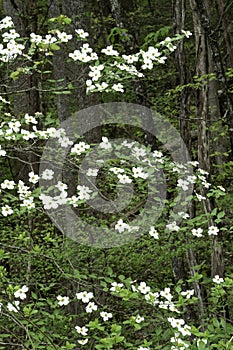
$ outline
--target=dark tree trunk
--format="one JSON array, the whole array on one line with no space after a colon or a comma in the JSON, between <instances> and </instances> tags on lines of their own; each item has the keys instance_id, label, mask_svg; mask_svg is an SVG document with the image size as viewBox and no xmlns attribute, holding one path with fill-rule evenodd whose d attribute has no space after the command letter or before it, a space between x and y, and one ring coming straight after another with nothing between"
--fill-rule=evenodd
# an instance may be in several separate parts
<instances>
[{"instance_id":1,"label":"dark tree trunk","mask_svg":"<svg viewBox=\"0 0 233 350\"><path fill-rule=\"evenodd\" d=\"M190 0L193 17L195 35L196 51L196 73L198 77L211 73L214 65L217 76L221 76L224 80L224 73L220 56L215 38L213 38L210 23L210 19L207 12L209 4L206 0L204 2L199 0ZM197 96L197 116L202 118L201 119L198 124L198 158L200 167L207 171L209 174L210 170L209 145L209 135L208 128L211 115L210 109L211 105L210 96L213 96L213 92L210 94L210 83L208 80L207 83L203 85ZM212 239L211 268L212 276L217 275L222 276L224 271L222 246L217 236ZM205 212L209 217L209 226L215 225L214 221L209 215L212 211L215 205L208 197L203 202ZM202 189L202 195L206 196L206 190ZM211 53L214 61L210 60L210 53ZM216 109L216 100L214 103Z\"/></svg>"}]
</instances>

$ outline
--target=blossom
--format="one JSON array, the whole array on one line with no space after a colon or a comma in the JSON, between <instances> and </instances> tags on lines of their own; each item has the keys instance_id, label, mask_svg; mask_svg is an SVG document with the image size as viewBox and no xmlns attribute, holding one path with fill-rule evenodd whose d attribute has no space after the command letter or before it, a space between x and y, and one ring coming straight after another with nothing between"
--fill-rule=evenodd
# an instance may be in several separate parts
<instances>
[{"instance_id":1,"label":"blossom","mask_svg":"<svg viewBox=\"0 0 233 350\"><path fill-rule=\"evenodd\" d=\"M139 158L137 157L145 157L146 155L146 150L142 148L136 147L134 147L132 151L132 153L135 157Z\"/></svg>"},{"instance_id":2,"label":"blossom","mask_svg":"<svg viewBox=\"0 0 233 350\"><path fill-rule=\"evenodd\" d=\"M111 56L118 56L119 54L120 53L116 50L112 48L114 47L111 45L109 46L108 46L104 49L103 49L100 51L106 55Z\"/></svg>"},{"instance_id":3,"label":"blossom","mask_svg":"<svg viewBox=\"0 0 233 350\"><path fill-rule=\"evenodd\" d=\"M64 183L60 181L57 181L59 182L55 185L56 189L57 187L61 192L67 189L68 188L67 184Z\"/></svg>"},{"instance_id":4,"label":"blossom","mask_svg":"<svg viewBox=\"0 0 233 350\"><path fill-rule=\"evenodd\" d=\"M198 200L199 201L204 200L207 198L195 192L196 196Z\"/></svg>"},{"instance_id":5,"label":"blossom","mask_svg":"<svg viewBox=\"0 0 233 350\"><path fill-rule=\"evenodd\" d=\"M49 128L46 131L46 133L50 136L48 137L56 138L60 138L64 136L65 136L65 130L63 128L59 129L57 129L53 127Z\"/></svg>"},{"instance_id":6,"label":"blossom","mask_svg":"<svg viewBox=\"0 0 233 350\"><path fill-rule=\"evenodd\" d=\"M86 339L78 340L77 341L80 345L84 345L87 344L88 340L87 337Z\"/></svg>"},{"instance_id":7,"label":"blossom","mask_svg":"<svg viewBox=\"0 0 233 350\"><path fill-rule=\"evenodd\" d=\"M104 69L104 65L102 64L98 64L100 65L90 66L89 67L92 72L99 72Z\"/></svg>"},{"instance_id":8,"label":"blossom","mask_svg":"<svg viewBox=\"0 0 233 350\"><path fill-rule=\"evenodd\" d=\"M77 326L75 328L78 333L84 336L86 336L88 332L88 328L84 326L85 327L81 327Z\"/></svg>"},{"instance_id":9,"label":"blossom","mask_svg":"<svg viewBox=\"0 0 233 350\"><path fill-rule=\"evenodd\" d=\"M18 185L18 190L17 192L19 193L19 197L21 200L30 196L31 194L30 188L24 184L25 183L21 180L19 180Z\"/></svg>"},{"instance_id":10,"label":"blossom","mask_svg":"<svg viewBox=\"0 0 233 350\"><path fill-rule=\"evenodd\" d=\"M158 231L153 227L155 226L151 226L150 228L149 235L156 239L159 239Z\"/></svg>"},{"instance_id":11,"label":"blossom","mask_svg":"<svg viewBox=\"0 0 233 350\"><path fill-rule=\"evenodd\" d=\"M91 53L93 50L89 45L88 43L84 43L82 47L81 46L81 51L84 53Z\"/></svg>"},{"instance_id":12,"label":"blossom","mask_svg":"<svg viewBox=\"0 0 233 350\"><path fill-rule=\"evenodd\" d=\"M31 42L36 44L37 45L41 42L42 42L43 39L42 36L34 33L31 33L30 36L30 40Z\"/></svg>"},{"instance_id":13,"label":"blossom","mask_svg":"<svg viewBox=\"0 0 233 350\"><path fill-rule=\"evenodd\" d=\"M26 113L24 117L25 119L25 123L28 124L32 123L33 124L37 124L38 122L35 117L31 116L30 115Z\"/></svg>"},{"instance_id":14,"label":"blossom","mask_svg":"<svg viewBox=\"0 0 233 350\"><path fill-rule=\"evenodd\" d=\"M218 187L221 191L226 192L226 189L222 186L217 186L217 189Z\"/></svg>"},{"instance_id":15,"label":"blossom","mask_svg":"<svg viewBox=\"0 0 233 350\"><path fill-rule=\"evenodd\" d=\"M203 169L202 168L198 168L198 172L203 175L209 175L209 173Z\"/></svg>"},{"instance_id":16,"label":"blossom","mask_svg":"<svg viewBox=\"0 0 233 350\"><path fill-rule=\"evenodd\" d=\"M178 181L177 186L180 187L185 191L189 189L189 188L188 185L189 187L189 182L185 180L182 179L178 179Z\"/></svg>"},{"instance_id":17,"label":"blossom","mask_svg":"<svg viewBox=\"0 0 233 350\"><path fill-rule=\"evenodd\" d=\"M111 284L112 288L111 286L110 291L116 292L120 291L118 290L123 287L123 283L112 282Z\"/></svg>"},{"instance_id":18,"label":"blossom","mask_svg":"<svg viewBox=\"0 0 233 350\"><path fill-rule=\"evenodd\" d=\"M202 230L202 228L198 228L196 229L192 229L191 231L192 235L198 237L202 237L203 228Z\"/></svg>"},{"instance_id":19,"label":"blossom","mask_svg":"<svg viewBox=\"0 0 233 350\"><path fill-rule=\"evenodd\" d=\"M190 299L191 296L194 295L194 289L190 290L183 291L182 290L181 295L186 297L186 299Z\"/></svg>"},{"instance_id":20,"label":"blossom","mask_svg":"<svg viewBox=\"0 0 233 350\"><path fill-rule=\"evenodd\" d=\"M138 55L124 55L123 53L122 57L126 62L130 64L138 61L139 58Z\"/></svg>"},{"instance_id":21,"label":"blossom","mask_svg":"<svg viewBox=\"0 0 233 350\"><path fill-rule=\"evenodd\" d=\"M54 198L53 197L42 194L39 197L39 199L41 199L43 203L45 211L46 210L52 209L56 209L58 208L58 204Z\"/></svg>"},{"instance_id":22,"label":"blossom","mask_svg":"<svg viewBox=\"0 0 233 350\"><path fill-rule=\"evenodd\" d=\"M89 44L84 44L82 48L81 46L81 52L80 50L76 50L72 53L69 53L69 57L70 57L75 61L80 60L78 61L84 62L88 62L93 60L97 60L98 58L97 54L93 52L91 51L93 51L89 46ZM90 53L90 55L87 54Z\"/></svg>"},{"instance_id":23,"label":"blossom","mask_svg":"<svg viewBox=\"0 0 233 350\"><path fill-rule=\"evenodd\" d=\"M150 287L145 284L147 283L143 282L140 282L140 286L139 284L138 289L142 294L146 294L150 292Z\"/></svg>"},{"instance_id":24,"label":"blossom","mask_svg":"<svg viewBox=\"0 0 233 350\"><path fill-rule=\"evenodd\" d=\"M105 82L100 83L102 84L96 83L95 87L99 90L98 91L102 92L100 91L106 90L109 85Z\"/></svg>"},{"instance_id":25,"label":"blossom","mask_svg":"<svg viewBox=\"0 0 233 350\"><path fill-rule=\"evenodd\" d=\"M7 205L6 205L1 208L2 212L2 215L6 217L7 216L13 214L13 211L11 207Z\"/></svg>"},{"instance_id":26,"label":"blossom","mask_svg":"<svg viewBox=\"0 0 233 350\"><path fill-rule=\"evenodd\" d=\"M113 167L112 166L109 170L113 172L115 174L123 173L125 171L121 168Z\"/></svg>"},{"instance_id":27,"label":"blossom","mask_svg":"<svg viewBox=\"0 0 233 350\"><path fill-rule=\"evenodd\" d=\"M75 61L87 62L91 61L98 60L98 55L94 52L93 52L92 48L89 47L89 44L85 43L87 44L83 44L83 46L79 49L81 50L76 50L73 52L69 53L69 57L70 57ZM90 53L90 55L87 54Z\"/></svg>"},{"instance_id":28,"label":"blossom","mask_svg":"<svg viewBox=\"0 0 233 350\"><path fill-rule=\"evenodd\" d=\"M20 36L16 31L15 29L10 29L9 32L6 32L2 34L3 40L3 42L7 42L15 39L18 37L20 37Z\"/></svg>"},{"instance_id":29,"label":"blossom","mask_svg":"<svg viewBox=\"0 0 233 350\"><path fill-rule=\"evenodd\" d=\"M68 137L64 137L64 136L60 138L59 137L58 141L62 148L63 147L65 148L73 144L73 140L72 142Z\"/></svg>"},{"instance_id":30,"label":"blossom","mask_svg":"<svg viewBox=\"0 0 233 350\"><path fill-rule=\"evenodd\" d=\"M5 139L10 140L15 140L16 138L16 134L15 136L12 129L7 129L5 133Z\"/></svg>"},{"instance_id":31,"label":"blossom","mask_svg":"<svg viewBox=\"0 0 233 350\"><path fill-rule=\"evenodd\" d=\"M127 140L125 140L122 142L122 146L129 148L132 148L133 146L136 142L135 141L131 142L127 142Z\"/></svg>"},{"instance_id":32,"label":"blossom","mask_svg":"<svg viewBox=\"0 0 233 350\"><path fill-rule=\"evenodd\" d=\"M172 327L175 328L179 328L185 324L185 321L182 319L176 319L173 317L169 317L168 320Z\"/></svg>"},{"instance_id":33,"label":"blossom","mask_svg":"<svg viewBox=\"0 0 233 350\"><path fill-rule=\"evenodd\" d=\"M10 104L10 101L7 100L0 95L0 101L6 104ZM0 47L3 47L1 44Z\"/></svg>"},{"instance_id":34,"label":"blossom","mask_svg":"<svg viewBox=\"0 0 233 350\"><path fill-rule=\"evenodd\" d=\"M219 231L218 227L214 226L210 226L208 229L208 235L216 235L217 236Z\"/></svg>"},{"instance_id":35,"label":"blossom","mask_svg":"<svg viewBox=\"0 0 233 350\"><path fill-rule=\"evenodd\" d=\"M86 83L87 89L86 90L87 92L92 91L97 87L94 85L92 80L88 79L87 81L86 79Z\"/></svg>"},{"instance_id":36,"label":"blossom","mask_svg":"<svg viewBox=\"0 0 233 350\"><path fill-rule=\"evenodd\" d=\"M129 230L130 226L128 224L124 223L122 219L120 219L116 222L118 223L115 225L115 230L119 231L121 233L125 231L125 230Z\"/></svg>"},{"instance_id":37,"label":"blossom","mask_svg":"<svg viewBox=\"0 0 233 350\"><path fill-rule=\"evenodd\" d=\"M102 141L99 146L100 146L100 148L106 149L110 149L112 146L107 137L102 137Z\"/></svg>"},{"instance_id":38,"label":"blossom","mask_svg":"<svg viewBox=\"0 0 233 350\"><path fill-rule=\"evenodd\" d=\"M19 132L21 125L22 124L18 121L10 121L8 124L9 128L13 130L15 133Z\"/></svg>"},{"instance_id":39,"label":"blossom","mask_svg":"<svg viewBox=\"0 0 233 350\"><path fill-rule=\"evenodd\" d=\"M15 298L20 298L21 300L26 299L26 294L28 290L28 288L25 284L23 287L17 290L14 294Z\"/></svg>"},{"instance_id":40,"label":"blossom","mask_svg":"<svg viewBox=\"0 0 233 350\"><path fill-rule=\"evenodd\" d=\"M178 212L178 215L182 217L183 219L187 219L191 216L187 213L183 212Z\"/></svg>"},{"instance_id":41,"label":"blossom","mask_svg":"<svg viewBox=\"0 0 233 350\"><path fill-rule=\"evenodd\" d=\"M65 33L67 32L61 32L58 30L57 29L56 34L57 36L60 41L65 43L72 39L72 35L70 34Z\"/></svg>"},{"instance_id":42,"label":"blossom","mask_svg":"<svg viewBox=\"0 0 233 350\"><path fill-rule=\"evenodd\" d=\"M83 29L76 29L75 31L78 35L80 38L84 39L89 36L89 33L84 31Z\"/></svg>"},{"instance_id":43,"label":"blossom","mask_svg":"<svg viewBox=\"0 0 233 350\"><path fill-rule=\"evenodd\" d=\"M0 30L12 27L14 26L14 24L11 17L9 16L7 16L1 20L0 23Z\"/></svg>"},{"instance_id":44,"label":"blossom","mask_svg":"<svg viewBox=\"0 0 233 350\"><path fill-rule=\"evenodd\" d=\"M197 177L194 175L188 175L187 177L187 181L194 184L196 181Z\"/></svg>"},{"instance_id":45,"label":"blossom","mask_svg":"<svg viewBox=\"0 0 233 350\"><path fill-rule=\"evenodd\" d=\"M159 308L164 309L168 310L167 309L169 308L170 304L168 300L164 301L160 301L159 304Z\"/></svg>"},{"instance_id":46,"label":"blossom","mask_svg":"<svg viewBox=\"0 0 233 350\"><path fill-rule=\"evenodd\" d=\"M119 182L123 184L127 184L132 183L132 179L131 179L125 174L118 174L117 176L119 180Z\"/></svg>"},{"instance_id":47,"label":"blossom","mask_svg":"<svg viewBox=\"0 0 233 350\"><path fill-rule=\"evenodd\" d=\"M150 348L146 347L144 347L140 346L137 350L150 350Z\"/></svg>"},{"instance_id":48,"label":"blossom","mask_svg":"<svg viewBox=\"0 0 233 350\"><path fill-rule=\"evenodd\" d=\"M112 87L112 89L118 92L124 92L124 89L122 84L120 83L116 83L118 84L114 84Z\"/></svg>"},{"instance_id":49,"label":"blossom","mask_svg":"<svg viewBox=\"0 0 233 350\"><path fill-rule=\"evenodd\" d=\"M214 279L213 277L213 282L219 284L224 282L224 280L221 276L220 278L219 275L215 275Z\"/></svg>"},{"instance_id":50,"label":"blossom","mask_svg":"<svg viewBox=\"0 0 233 350\"><path fill-rule=\"evenodd\" d=\"M7 308L10 312L15 311L13 312L18 312L19 308L20 301L19 303L18 299L17 301L15 301L12 303L8 302L7 307Z\"/></svg>"},{"instance_id":51,"label":"blossom","mask_svg":"<svg viewBox=\"0 0 233 350\"><path fill-rule=\"evenodd\" d=\"M62 205L67 203L67 198L68 194L65 190L61 190L61 191L60 195L54 197L54 199L56 202L56 204Z\"/></svg>"},{"instance_id":52,"label":"blossom","mask_svg":"<svg viewBox=\"0 0 233 350\"><path fill-rule=\"evenodd\" d=\"M103 321L107 321L108 319L113 317L112 313L108 313L103 311L104 312L100 312L100 315L103 319Z\"/></svg>"},{"instance_id":53,"label":"blossom","mask_svg":"<svg viewBox=\"0 0 233 350\"><path fill-rule=\"evenodd\" d=\"M58 304L61 306L65 305L65 306L69 304L69 297L67 296L63 296L59 295L57 296Z\"/></svg>"},{"instance_id":54,"label":"blossom","mask_svg":"<svg viewBox=\"0 0 233 350\"><path fill-rule=\"evenodd\" d=\"M88 186L83 185L79 185L77 186L78 194L78 199L83 200L83 199L88 200L90 199L90 193L92 193L92 189L91 191Z\"/></svg>"},{"instance_id":55,"label":"blossom","mask_svg":"<svg viewBox=\"0 0 233 350\"><path fill-rule=\"evenodd\" d=\"M75 153L76 155L80 155L86 151L86 150L90 148L90 146L84 142L79 142L79 143L74 145L74 147L72 147L71 152L71 153Z\"/></svg>"},{"instance_id":56,"label":"blossom","mask_svg":"<svg viewBox=\"0 0 233 350\"><path fill-rule=\"evenodd\" d=\"M87 306L86 307L86 312L88 313L92 313L92 311L96 311L97 309L97 305L93 302L89 302Z\"/></svg>"},{"instance_id":57,"label":"blossom","mask_svg":"<svg viewBox=\"0 0 233 350\"><path fill-rule=\"evenodd\" d=\"M35 137L35 134L34 133L24 129L21 129L22 138L25 140L27 140L31 139Z\"/></svg>"},{"instance_id":58,"label":"blossom","mask_svg":"<svg viewBox=\"0 0 233 350\"><path fill-rule=\"evenodd\" d=\"M181 31L188 39L191 35L192 37L192 33L189 31L181 30Z\"/></svg>"},{"instance_id":59,"label":"blossom","mask_svg":"<svg viewBox=\"0 0 233 350\"><path fill-rule=\"evenodd\" d=\"M23 203L20 204L20 206L23 206L27 208L28 209L36 208L35 207L35 203L33 202L34 198L35 197L28 197L30 198L25 199L27 198L23 199Z\"/></svg>"},{"instance_id":60,"label":"blossom","mask_svg":"<svg viewBox=\"0 0 233 350\"><path fill-rule=\"evenodd\" d=\"M39 180L40 177L32 171L33 172L31 172L27 175L29 175L29 182L34 183L32 184L36 184Z\"/></svg>"},{"instance_id":61,"label":"blossom","mask_svg":"<svg viewBox=\"0 0 233 350\"><path fill-rule=\"evenodd\" d=\"M133 177L135 178L139 178L146 179L148 176L149 175L141 170L144 170L140 167L133 167L132 169L133 173Z\"/></svg>"},{"instance_id":62,"label":"blossom","mask_svg":"<svg viewBox=\"0 0 233 350\"><path fill-rule=\"evenodd\" d=\"M174 221L166 225L166 228L171 231L175 231L178 232L180 228L176 223L176 221Z\"/></svg>"},{"instance_id":63,"label":"blossom","mask_svg":"<svg viewBox=\"0 0 233 350\"><path fill-rule=\"evenodd\" d=\"M170 288L168 287L166 288L163 289L165 290L160 291L160 295L169 301L171 301L173 297L170 292Z\"/></svg>"},{"instance_id":64,"label":"blossom","mask_svg":"<svg viewBox=\"0 0 233 350\"><path fill-rule=\"evenodd\" d=\"M90 299L92 299L94 296L92 292L89 292L86 291L82 292L76 293L76 296L78 300L82 300L83 303L88 303Z\"/></svg>"},{"instance_id":65,"label":"blossom","mask_svg":"<svg viewBox=\"0 0 233 350\"><path fill-rule=\"evenodd\" d=\"M25 48L24 45L18 43L13 40L12 40L8 42L6 47L4 50L2 45L0 45L1 53L2 56L0 58L1 61L5 62L9 62L9 61L14 59L19 55L21 55L24 48Z\"/></svg>"},{"instance_id":66,"label":"blossom","mask_svg":"<svg viewBox=\"0 0 233 350\"><path fill-rule=\"evenodd\" d=\"M149 302L147 303L152 303L150 304L155 305L159 303L158 297L159 299L159 293L157 292L154 293L150 292L149 293L145 295L145 300Z\"/></svg>"},{"instance_id":67,"label":"blossom","mask_svg":"<svg viewBox=\"0 0 233 350\"><path fill-rule=\"evenodd\" d=\"M74 207L78 207L78 203L79 199L77 196L73 196L70 198L68 198L68 204L70 204L74 206Z\"/></svg>"},{"instance_id":68,"label":"blossom","mask_svg":"<svg viewBox=\"0 0 233 350\"><path fill-rule=\"evenodd\" d=\"M149 70L153 69L153 64L152 60L146 59L148 60L144 59L144 64L140 67L144 70L149 69Z\"/></svg>"},{"instance_id":69,"label":"blossom","mask_svg":"<svg viewBox=\"0 0 233 350\"><path fill-rule=\"evenodd\" d=\"M140 323L144 321L144 317L143 317L139 315L137 315L134 319L136 323Z\"/></svg>"},{"instance_id":70,"label":"blossom","mask_svg":"<svg viewBox=\"0 0 233 350\"><path fill-rule=\"evenodd\" d=\"M42 179L47 180L51 180L53 179L54 171L50 169L46 169L42 172L41 177Z\"/></svg>"},{"instance_id":71,"label":"blossom","mask_svg":"<svg viewBox=\"0 0 233 350\"><path fill-rule=\"evenodd\" d=\"M97 176L99 170L98 169L90 168L87 170L87 176Z\"/></svg>"},{"instance_id":72,"label":"blossom","mask_svg":"<svg viewBox=\"0 0 233 350\"><path fill-rule=\"evenodd\" d=\"M178 329L180 333L184 336L190 336L191 334L190 329L191 331L191 326L187 325L184 325L184 327L179 327Z\"/></svg>"},{"instance_id":73,"label":"blossom","mask_svg":"<svg viewBox=\"0 0 233 350\"><path fill-rule=\"evenodd\" d=\"M6 155L6 151L1 148L1 144L0 147L0 156L5 156Z\"/></svg>"},{"instance_id":74,"label":"blossom","mask_svg":"<svg viewBox=\"0 0 233 350\"><path fill-rule=\"evenodd\" d=\"M43 39L43 43L46 44L51 44L57 41L57 39L50 34L47 34L45 37L45 39Z\"/></svg>"},{"instance_id":75,"label":"blossom","mask_svg":"<svg viewBox=\"0 0 233 350\"><path fill-rule=\"evenodd\" d=\"M97 81L101 76L101 74L99 70L95 69L95 70L90 71L88 75L92 78L93 81Z\"/></svg>"},{"instance_id":76,"label":"blossom","mask_svg":"<svg viewBox=\"0 0 233 350\"><path fill-rule=\"evenodd\" d=\"M186 350L184 349L189 348L189 345L186 343L180 338L179 337L179 333L177 333L176 332L175 337L171 337L170 342L172 343L176 343L176 346L172 346L171 349L172 350Z\"/></svg>"}]
</instances>

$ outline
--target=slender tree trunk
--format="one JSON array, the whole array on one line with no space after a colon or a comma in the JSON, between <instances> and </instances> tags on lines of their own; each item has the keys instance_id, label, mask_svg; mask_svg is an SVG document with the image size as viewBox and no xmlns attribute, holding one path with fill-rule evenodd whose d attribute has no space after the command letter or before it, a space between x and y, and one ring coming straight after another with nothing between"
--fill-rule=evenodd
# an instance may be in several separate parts
<instances>
[{"instance_id":1,"label":"slender tree trunk","mask_svg":"<svg viewBox=\"0 0 233 350\"><path fill-rule=\"evenodd\" d=\"M111 7L111 11L115 20L117 27L122 28L123 28L122 12L121 5L119 1L120 0L109 0L110 2Z\"/></svg>"},{"instance_id":2,"label":"slender tree trunk","mask_svg":"<svg viewBox=\"0 0 233 350\"><path fill-rule=\"evenodd\" d=\"M20 76L16 81L12 83L12 91L15 91L14 98L14 111L13 111L15 115L21 115L26 113L33 114L36 112L40 111L40 105L39 92L34 88L38 88L38 78L36 74L25 76ZM3 5L5 14L11 16L16 27L16 29L22 37L28 36L32 32L36 32L37 26L37 0L15 1L4 0ZM21 90L28 90L24 93L17 93Z\"/></svg>"},{"instance_id":3,"label":"slender tree trunk","mask_svg":"<svg viewBox=\"0 0 233 350\"><path fill-rule=\"evenodd\" d=\"M193 17L195 35L196 51L196 72L198 77L212 73L211 68L212 61L210 61L209 51L212 55L217 76L221 75L223 78L223 70L218 50L213 37L211 37L212 33L210 25L210 22L207 11L209 3L206 0L203 2L199 0L190 0ZM209 136L208 127L211 114L210 111L210 84L208 80L207 83L203 85L197 96L197 115L202 118L198 124L198 158L200 167L209 173L210 171L209 144ZM224 271L222 246L217 236L212 239L211 268L212 276L217 275L222 276ZM214 202L207 197L203 203L205 212L208 218L214 207ZM209 226L216 225L211 217L209 219ZM203 187L202 195L206 197L206 191Z\"/></svg>"},{"instance_id":4,"label":"slender tree trunk","mask_svg":"<svg viewBox=\"0 0 233 350\"><path fill-rule=\"evenodd\" d=\"M41 107L41 103L38 89L39 83L39 76L35 72L31 75L20 75L18 79L14 81L7 92L14 93L14 101L12 105L12 113L16 116L22 116L26 113L33 115L37 112L39 112ZM16 29L22 37L29 36L31 32L36 32L37 28L37 0L15 1L6 1L3 2L5 15L10 15L12 18L16 28ZM16 159L12 163L13 176L16 181L20 180L28 181L28 172L31 171L31 164L38 162L38 159L32 151L17 153L14 155L23 160L22 162ZM16 70L19 67L17 62ZM35 165L35 171L37 168Z\"/></svg>"},{"instance_id":5,"label":"slender tree trunk","mask_svg":"<svg viewBox=\"0 0 233 350\"><path fill-rule=\"evenodd\" d=\"M180 97L180 133L183 140L189 152L191 151L191 136L189 114L189 97L190 93L188 89L186 88L181 90ZM175 34L180 33L185 29L185 19L186 15L185 0L175 0L173 4L173 27ZM178 45L176 52L175 51L177 68L179 75L179 84L184 85L188 83L187 70L187 65L185 57L184 47L184 43L182 40ZM196 295L198 299L198 318L203 327L204 311L203 295L200 284L196 281L194 281L193 284ZM184 268L184 259L178 258L173 259L173 271L174 277L176 280L175 272L179 271L180 278L184 281L187 280L187 273ZM192 277L195 273L195 267L197 264L194 250L191 247L186 250L186 257L189 273ZM186 317L187 319L191 317L191 311L187 309L186 312ZM186 238L187 242L187 246L190 246L190 242L188 238ZM190 210L190 215L192 218L193 211L194 210ZM187 150L183 150L184 153ZM194 203L191 204L194 206Z\"/></svg>"},{"instance_id":6,"label":"slender tree trunk","mask_svg":"<svg viewBox=\"0 0 233 350\"><path fill-rule=\"evenodd\" d=\"M218 17L220 18L222 26L223 34L225 42L227 53L228 66L232 68L233 68L233 48L231 35L229 22L223 0L215 0L217 12L218 12Z\"/></svg>"},{"instance_id":7,"label":"slender tree trunk","mask_svg":"<svg viewBox=\"0 0 233 350\"><path fill-rule=\"evenodd\" d=\"M229 68L233 68L233 47L232 40L230 32L230 27L229 22L227 16L227 10L224 6L224 4L223 0L215 0L216 4L216 8L218 13L218 15L221 21L223 33L227 54L227 58L228 66ZM228 84L226 79L224 76L223 83L223 94L226 100L227 110L223 112L226 116L226 118L228 126L228 130L231 147L231 151L232 161L233 159L233 98L232 94L229 94L228 89Z\"/></svg>"}]
</instances>

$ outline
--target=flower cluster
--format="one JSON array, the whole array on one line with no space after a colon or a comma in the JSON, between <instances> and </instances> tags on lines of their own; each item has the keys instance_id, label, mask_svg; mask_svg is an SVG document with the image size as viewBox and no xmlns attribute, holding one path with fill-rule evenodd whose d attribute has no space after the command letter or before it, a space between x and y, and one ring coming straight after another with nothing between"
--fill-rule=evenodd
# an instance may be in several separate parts
<instances>
[{"instance_id":1,"label":"flower cluster","mask_svg":"<svg viewBox=\"0 0 233 350\"><path fill-rule=\"evenodd\" d=\"M25 46L17 41L17 40L20 36L13 27L14 27L14 24L11 17L7 16L0 21L0 30L2 33L2 40L4 44L0 44L0 61L4 62L8 62L16 59L18 56L23 54L23 50L25 49ZM6 30L8 31L3 31Z\"/></svg>"},{"instance_id":2,"label":"flower cluster","mask_svg":"<svg viewBox=\"0 0 233 350\"><path fill-rule=\"evenodd\" d=\"M28 287L25 285L24 284L21 288L17 289L14 293L14 297L17 299L25 300L27 297ZM17 313L20 309L19 304L20 306L20 302L19 300L15 300L15 301L7 303L7 308L9 312L13 312Z\"/></svg>"}]
</instances>

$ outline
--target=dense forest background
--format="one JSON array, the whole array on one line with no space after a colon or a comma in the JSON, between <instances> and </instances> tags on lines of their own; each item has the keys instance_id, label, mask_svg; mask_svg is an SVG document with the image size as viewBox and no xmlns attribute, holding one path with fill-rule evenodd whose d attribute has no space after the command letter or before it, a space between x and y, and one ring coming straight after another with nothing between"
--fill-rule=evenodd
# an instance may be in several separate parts
<instances>
[{"instance_id":1,"label":"dense forest background","mask_svg":"<svg viewBox=\"0 0 233 350\"><path fill-rule=\"evenodd\" d=\"M0 142L1 221L0 226L0 349L141 349L233 349L233 242L232 238L233 228L233 54L232 34L233 1L219 0L144 0L25 0L0 0L0 18L11 17L19 37L15 39L25 47L29 54L10 60L0 59ZM101 137L131 139L149 149L164 152L164 171L167 183L166 205L160 217L154 224L154 235L145 234L127 244L106 249L78 243L66 236L52 221L41 202L38 183L30 180L29 173L39 174L39 165L46 139L12 137L12 133L20 135L20 127L9 123L18 121L26 126L28 133L33 132L33 124L25 123L25 115L36 116L38 130L56 128L73 114L86 108L110 102L133 103L160 113L179 133L194 164L194 188L187 211L187 216L176 229L166 230L166 225L176 192L178 168L171 167L169 153L152 133L131 125L106 125L87 132L80 140L93 145L103 141ZM89 63L72 60L68 54L81 48L82 41L75 38L77 28L89 33L86 41L97 52L111 45L122 55L131 55L157 45L168 37L176 38L186 30L193 34L173 40L174 50L166 50L167 58L165 62L140 71L144 76L117 75L111 62L106 67L106 82L124 85L124 92L119 88L87 92L87 81L90 77ZM147 190L146 180L134 182L137 193L125 212L112 216L108 213L98 217L98 226L113 226L121 218L129 224L143 211ZM105 198L114 199L116 179L103 168L97 179L97 186ZM49 34L53 36L56 30L72 35L72 39L58 43L49 42L42 47L29 46L31 33L44 37ZM63 181L75 184L79 164L68 159ZM36 206L21 206L23 186L34 195ZM85 309L89 301L93 301L100 311L112 314L99 317L94 307L91 313ZM87 222L93 214L82 202L79 214ZM0 56L6 42L3 33L6 29L1 25ZM91 293L85 302L75 294L83 292ZM119 162L114 161L108 166L119 166ZM177 307L180 313L172 314ZM15 182L12 186L6 180ZM80 326L88 329L74 329ZM17 292L21 288L21 297ZM12 132L5 132L11 127Z\"/></svg>"}]
</instances>

